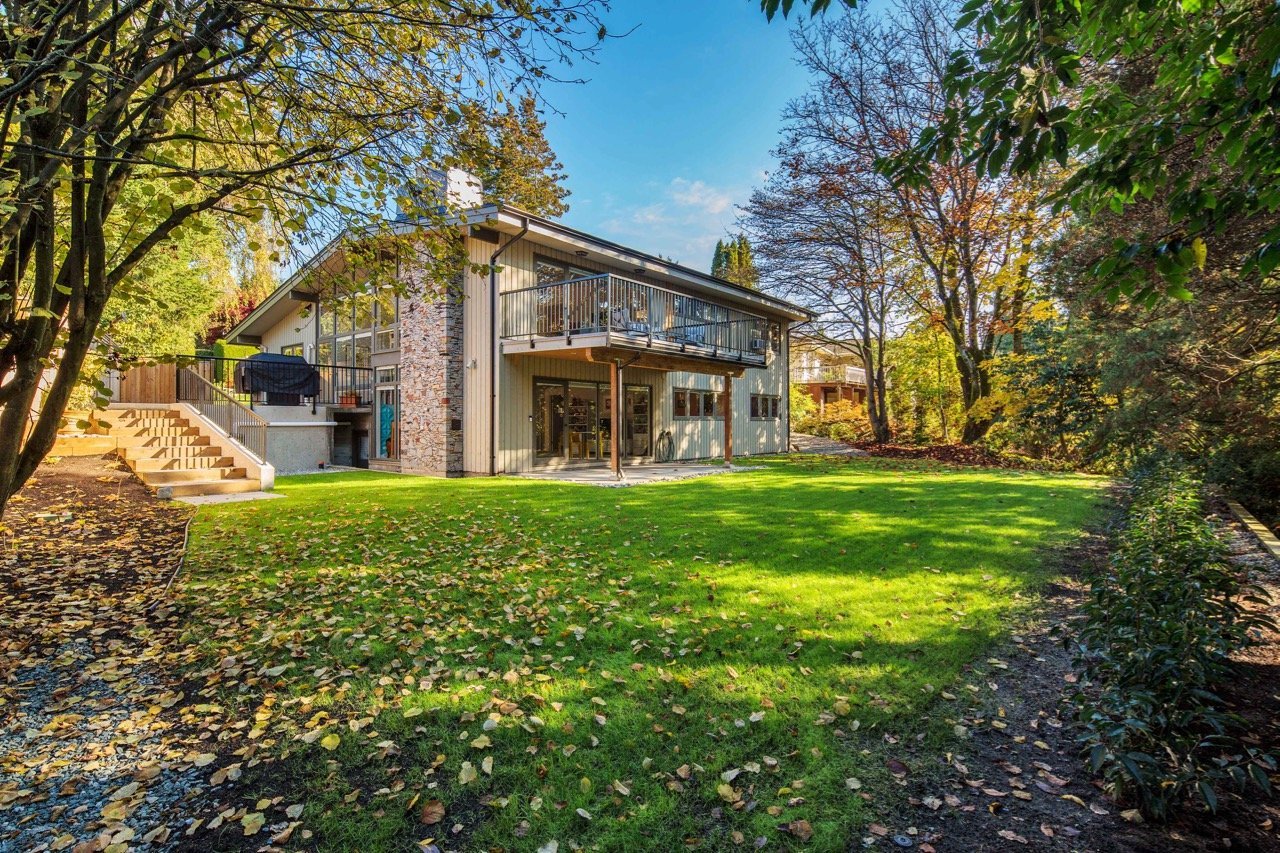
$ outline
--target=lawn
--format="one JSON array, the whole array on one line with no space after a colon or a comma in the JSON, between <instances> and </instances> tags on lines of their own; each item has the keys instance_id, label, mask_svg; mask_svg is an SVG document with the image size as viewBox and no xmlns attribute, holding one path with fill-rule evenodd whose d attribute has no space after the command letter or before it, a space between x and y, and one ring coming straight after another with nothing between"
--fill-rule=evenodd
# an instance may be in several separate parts
<instances>
[{"instance_id":1,"label":"lawn","mask_svg":"<svg viewBox=\"0 0 1280 853\"><path fill-rule=\"evenodd\" d=\"M179 593L191 612L188 639L205 650L222 739L246 747L242 781L277 810L304 806L293 841L330 849L412 849L429 837L445 849L537 850L552 842L604 849L723 849L764 839L770 848L848 849L894 797L891 741L909 737L952 738L946 695L966 687L965 665L983 661L1011 615L1045 581L1044 550L1070 540L1097 510L1102 482L1093 478L869 460L800 459L768 461L765 470L623 489L509 479L440 480L361 472L282 478L276 486L289 499L203 507L193 525L188 571Z\"/></svg>"}]
</instances>

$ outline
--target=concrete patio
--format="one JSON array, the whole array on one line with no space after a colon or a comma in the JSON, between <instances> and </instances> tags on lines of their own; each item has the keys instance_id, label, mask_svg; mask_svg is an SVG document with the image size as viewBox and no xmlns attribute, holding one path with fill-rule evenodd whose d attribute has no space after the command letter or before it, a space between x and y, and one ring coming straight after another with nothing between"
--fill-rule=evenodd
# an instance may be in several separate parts
<instances>
[{"instance_id":1,"label":"concrete patio","mask_svg":"<svg viewBox=\"0 0 1280 853\"><path fill-rule=\"evenodd\" d=\"M747 466L735 465L728 467L721 464L674 463L670 464L647 464L622 467L622 480L616 479L609 467L599 466L570 467L529 472L516 475L523 478L576 483L608 487L622 487L677 480L721 474L735 473L758 470L764 466Z\"/></svg>"}]
</instances>

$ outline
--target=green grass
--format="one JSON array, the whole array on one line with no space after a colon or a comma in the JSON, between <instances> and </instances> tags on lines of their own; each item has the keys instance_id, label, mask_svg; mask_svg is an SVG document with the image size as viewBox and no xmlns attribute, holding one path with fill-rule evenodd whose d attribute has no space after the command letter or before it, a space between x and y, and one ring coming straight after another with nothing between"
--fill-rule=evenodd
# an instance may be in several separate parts
<instances>
[{"instance_id":1,"label":"green grass","mask_svg":"<svg viewBox=\"0 0 1280 853\"><path fill-rule=\"evenodd\" d=\"M181 592L192 611L191 639L206 649L226 710L274 765L246 778L284 806L305 802L303 826L321 848L410 849L429 836L446 848L534 850L552 840L606 849L723 849L764 835L773 850L801 844L778 826L805 819L814 831L807 849L846 850L891 801L894 789L884 765L884 734L905 738L944 726L949 704L937 697L1000 637L1006 619L1047 578L1038 551L1074 536L1095 510L1102 481L1081 476L924 466L873 460L833 461L771 460L763 471L620 489L509 479L442 480L364 473L281 478L285 500L203 507L192 530L190 570ZM440 799L448 813L438 825L419 822L421 805ZM321 742L329 733L341 738L331 752ZM462 784L464 761L479 777Z\"/></svg>"}]
</instances>

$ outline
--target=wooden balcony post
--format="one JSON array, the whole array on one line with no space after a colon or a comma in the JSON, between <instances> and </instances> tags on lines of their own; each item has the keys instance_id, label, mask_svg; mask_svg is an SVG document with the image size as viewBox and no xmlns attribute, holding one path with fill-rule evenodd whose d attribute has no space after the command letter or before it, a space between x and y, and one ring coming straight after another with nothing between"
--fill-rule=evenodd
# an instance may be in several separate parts
<instances>
[{"instance_id":1,"label":"wooden balcony post","mask_svg":"<svg viewBox=\"0 0 1280 853\"><path fill-rule=\"evenodd\" d=\"M733 443L732 427L733 423L732 390L732 376L727 373L724 378L724 463L726 467L732 467Z\"/></svg>"},{"instance_id":2,"label":"wooden balcony post","mask_svg":"<svg viewBox=\"0 0 1280 853\"><path fill-rule=\"evenodd\" d=\"M610 455L611 469L617 479L621 479L620 457L621 391L620 364L616 359L610 361L610 392L611 410L610 437Z\"/></svg>"}]
</instances>

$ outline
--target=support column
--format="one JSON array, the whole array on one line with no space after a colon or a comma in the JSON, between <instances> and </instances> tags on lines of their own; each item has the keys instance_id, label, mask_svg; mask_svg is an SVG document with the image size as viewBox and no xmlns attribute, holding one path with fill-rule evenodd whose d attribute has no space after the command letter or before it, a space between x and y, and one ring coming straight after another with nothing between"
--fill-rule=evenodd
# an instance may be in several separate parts
<instances>
[{"instance_id":1,"label":"support column","mask_svg":"<svg viewBox=\"0 0 1280 853\"><path fill-rule=\"evenodd\" d=\"M724 377L724 463L726 467L732 466L733 446L733 418L732 395L732 377L726 373Z\"/></svg>"},{"instance_id":2,"label":"support column","mask_svg":"<svg viewBox=\"0 0 1280 853\"><path fill-rule=\"evenodd\" d=\"M610 365L610 390L611 412L610 437L610 453L611 469L617 479L621 479L620 454L621 400L621 368L618 360L611 360Z\"/></svg>"}]
</instances>

